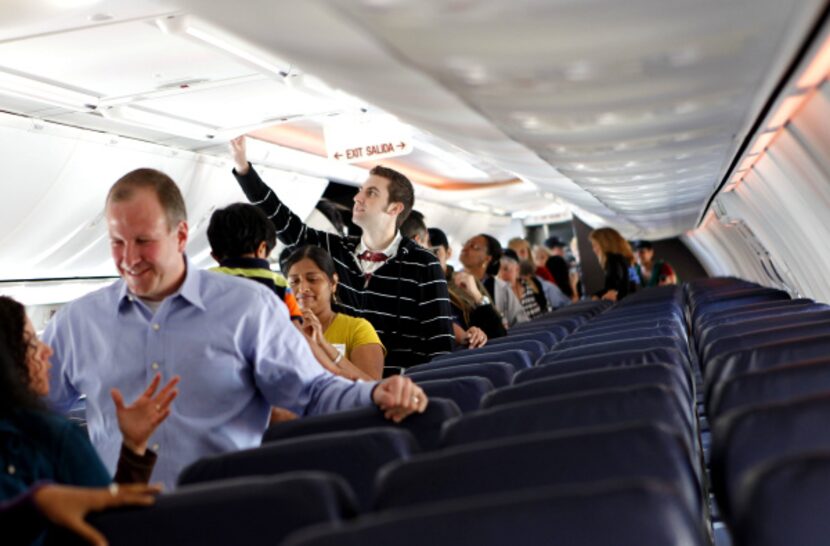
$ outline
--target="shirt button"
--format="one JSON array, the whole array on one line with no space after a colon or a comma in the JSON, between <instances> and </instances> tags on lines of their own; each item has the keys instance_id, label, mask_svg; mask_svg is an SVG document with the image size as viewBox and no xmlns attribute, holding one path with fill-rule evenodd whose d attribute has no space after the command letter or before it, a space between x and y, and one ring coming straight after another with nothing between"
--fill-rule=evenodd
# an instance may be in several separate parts
<instances>
[{"instance_id":1,"label":"shirt button","mask_svg":"<svg viewBox=\"0 0 830 546\"><path fill-rule=\"evenodd\" d=\"M135 301L133 300L135 299L131 296L128 296L128 300L131 302Z\"/></svg>"},{"instance_id":2,"label":"shirt button","mask_svg":"<svg viewBox=\"0 0 830 546\"><path fill-rule=\"evenodd\" d=\"M9 465L7 468L7 472L12 475L13 475L16 473L16 469L13 465Z\"/></svg>"},{"instance_id":3,"label":"shirt button","mask_svg":"<svg viewBox=\"0 0 830 546\"><path fill-rule=\"evenodd\" d=\"M155 323L152 325L152 329L156 331L158 331L160 329L160 325L156 323Z\"/></svg>"},{"instance_id":4,"label":"shirt button","mask_svg":"<svg viewBox=\"0 0 830 546\"><path fill-rule=\"evenodd\" d=\"M153 362L151 366L153 370L158 370L160 366L158 362Z\"/></svg>"},{"instance_id":5,"label":"shirt button","mask_svg":"<svg viewBox=\"0 0 830 546\"><path fill-rule=\"evenodd\" d=\"M158 452L160 447L158 443L152 445L152 449L154 452Z\"/></svg>"}]
</instances>

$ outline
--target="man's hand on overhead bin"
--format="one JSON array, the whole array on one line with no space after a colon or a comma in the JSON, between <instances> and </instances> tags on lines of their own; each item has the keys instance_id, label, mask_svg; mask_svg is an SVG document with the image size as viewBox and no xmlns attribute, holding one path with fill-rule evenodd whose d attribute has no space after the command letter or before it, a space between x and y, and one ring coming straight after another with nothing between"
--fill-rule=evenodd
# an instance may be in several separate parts
<instances>
[{"instance_id":1,"label":"man's hand on overhead bin","mask_svg":"<svg viewBox=\"0 0 830 546\"><path fill-rule=\"evenodd\" d=\"M246 144L246 137L243 135L230 140L230 150L234 161L237 174L245 176L249 169L249 165L247 157Z\"/></svg>"}]
</instances>

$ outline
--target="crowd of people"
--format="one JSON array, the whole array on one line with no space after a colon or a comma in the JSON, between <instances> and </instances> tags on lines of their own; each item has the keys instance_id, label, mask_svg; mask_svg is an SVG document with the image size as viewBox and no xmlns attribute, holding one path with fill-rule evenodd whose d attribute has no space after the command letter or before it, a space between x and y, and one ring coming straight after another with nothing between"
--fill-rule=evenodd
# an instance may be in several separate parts
<instances>
[{"instance_id":1,"label":"crowd of people","mask_svg":"<svg viewBox=\"0 0 830 546\"><path fill-rule=\"evenodd\" d=\"M233 174L250 202L233 204L213 213L207 233L216 267L209 271L196 268L185 253L189 230L184 200L174 180L154 169L137 169L116 180L105 199L105 216L118 282L65 305L48 324L41 341L20 302L0 296L0 465L0 514L23 522L20 543L29 543L48 521L69 527L96 544L104 539L82 522L84 513L126 503L148 504L159 490L151 481L170 489L185 466L205 456L258 446L269 423L374 404L396 423L428 406L425 393L403 374L384 378L384 368L413 366L454 350L476 349L507 333L510 328L583 298L580 279L562 241L554 236L535 248L525 239L511 239L505 248L492 234L476 234L461 246L458 272L450 264L453 250L446 234L414 210L414 189L404 174L376 166L354 198L353 222L363 230L359 238L313 229L289 209L261 179L247 159L244 137L232 141ZM637 265L631 247L616 231L603 227L590 234L593 247L605 272L605 287L592 297L617 300L641 287L677 282L667 263L655 259L652 245L639 243ZM85 394L86 431L62 417ZM268 259L279 239L287 247L277 273ZM74 498L72 511L62 511L53 499Z\"/></svg>"}]
</instances>

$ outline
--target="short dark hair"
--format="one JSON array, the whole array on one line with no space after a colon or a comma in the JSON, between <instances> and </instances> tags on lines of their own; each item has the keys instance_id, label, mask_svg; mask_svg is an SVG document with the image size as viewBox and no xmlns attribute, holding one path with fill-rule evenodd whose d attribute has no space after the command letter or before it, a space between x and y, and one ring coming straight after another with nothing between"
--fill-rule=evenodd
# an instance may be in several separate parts
<instances>
[{"instance_id":1,"label":"short dark hair","mask_svg":"<svg viewBox=\"0 0 830 546\"><path fill-rule=\"evenodd\" d=\"M430 244L433 247L442 247L446 249L449 249L448 239L444 231L439 228L432 227L428 229Z\"/></svg>"},{"instance_id":2,"label":"short dark hair","mask_svg":"<svg viewBox=\"0 0 830 546\"><path fill-rule=\"evenodd\" d=\"M409 215L414 205L415 198L413 185L407 177L399 172L389 168L378 165L371 169L370 174L384 178L389 181L388 190L389 196L388 203L398 202L403 204L404 208L396 220L396 227L400 228Z\"/></svg>"},{"instance_id":3,"label":"short dark hair","mask_svg":"<svg viewBox=\"0 0 830 546\"><path fill-rule=\"evenodd\" d=\"M140 168L127 173L115 182L109 190L106 201L106 205L117 202L129 201L138 189L150 189L155 193L165 213L168 226L171 230L181 222L187 220L187 214L184 199L177 185L169 176L158 170L147 168Z\"/></svg>"},{"instance_id":4,"label":"short dark hair","mask_svg":"<svg viewBox=\"0 0 830 546\"><path fill-rule=\"evenodd\" d=\"M268 254L272 251L276 244L276 232L272 222L268 219L264 212L254 205L243 203L235 203L212 213L207 230L207 235L213 255L220 259L235 258L248 254L254 253L263 241L266 243Z\"/></svg>"},{"instance_id":5,"label":"short dark hair","mask_svg":"<svg viewBox=\"0 0 830 546\"><path fill-rule=\"evenodd\" d=\"M0 296L0 416L4 417L19 409L41 410L45 407L31 388L29 371L26 360L27 346L27 341L24 337L26 317L24 306L12 298L5 296Z\"/></svg>"},{"instance_id":6,"label":"short dark hair","mask_svg":"<svg viewBox=\"0 0 830 546\"><path fill-rule=\"evenodd\" d=\"M422 213L413 209L409 214L405 221L400 226L400 232L403 237L406 237L414 240L416 236L419 236L425 244L429 234Z\"/></svg>"},{"instance_id":7,"label":"short dark hair","mask_svg":"<svg viewBox=\"0 0 830 546\"><path fill-rule=\"evenodd\" d=\"M500 266L500 262L503 252L502 247L498 240L491 235L482 233L477 236L485 238L487 249L487 254L492 258L486 269L485 273L489 275L494 276L498 274Z\"/></svg>"},{"instance_id":8,"label":"short dark hair","mask_svg":"<svg viewBox=\"0 0 830 546\"><path fill-rule=\"evenodd\" d=\"M334 262L329 253L320 247L313 245L305 245L293 251L283 262L283 273L287 276L291 267L298 262L304 259L310 259L325 273L329 280L333 282L336 271Z\"/></svg>"}]
</instances>

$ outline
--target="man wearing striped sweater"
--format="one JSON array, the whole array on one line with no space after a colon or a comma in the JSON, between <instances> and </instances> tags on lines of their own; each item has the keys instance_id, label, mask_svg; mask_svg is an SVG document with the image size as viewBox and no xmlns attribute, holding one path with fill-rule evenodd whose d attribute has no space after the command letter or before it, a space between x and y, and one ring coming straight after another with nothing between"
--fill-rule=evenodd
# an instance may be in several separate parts
<instances>
[{"instance_id":1,"label":"man wearing striped sweater","mask_svg":"<svg viewBox=\"0 0 830 546\"><path fill-rule=\"evenodd\" d=\"M386 365L407 367L429 361L432 357L451 351L453 338L451 323L452 317L446 281L438 261L433 255L409 239L402 238L398 230L414 205L414 191L408 179L394 170L377 166L354 198L353 222L363 229L363 237L344 237L310 228L284 205L270 188L263 182L247 160L244 136L232 141L231 147L235 164L234 175L249 200L262 209L274 224L279 240L293 248L308 244L320 246L330 253L335 263L339 279L338 303L346 313L368 319L375 328L388 352Z\"/></svg>"}]
</instances>

